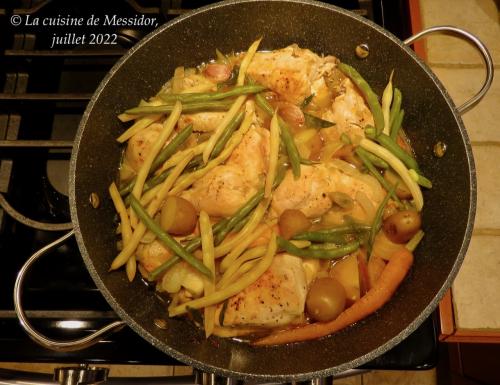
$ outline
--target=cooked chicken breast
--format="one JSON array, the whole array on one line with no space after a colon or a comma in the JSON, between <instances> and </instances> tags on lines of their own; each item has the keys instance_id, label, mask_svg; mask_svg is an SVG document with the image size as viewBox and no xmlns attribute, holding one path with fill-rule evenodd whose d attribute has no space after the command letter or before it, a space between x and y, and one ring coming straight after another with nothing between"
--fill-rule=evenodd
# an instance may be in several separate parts
<instances>
[{"instance_id":1,"label":"cooked chicken breast","mask_svg":"<svg viewBox=\"0 0 500 385\"><path fill-rule=\"evenodd\" d=\"M275 191L273 195L272 208L275 214L279 216L285 209L297 209L301 211L309 218L316 218L326 213L332 206L332 202L328 194L335 191L342 192L348 195L355 201L358 192L363 192L373 204L377 208L385 194L376 181L372 183L367 179L368 175L363 175L363 178L352 176L336 166L335 162L331 162L308 166L301 165L301 176L297 179L294 178L292 173L289 169L284 179ZM353 173L357 171L353 169Z\"/></svg>"},{"instance_id":2,"label":"cooked chicken breast","mask_svg":"<svg viewBox=\"0 0 500 385\"><path fill-rule=\"evenodd\" d=\"M336 123L336 125L322 130L323 137L328 141L338 141L343 133L347 134L351 137L358 136L365 137L363 128L367 125L374 125L373 116L364 99L357 88L350 79L346 78L340 84L341 93L334 100L330 109L326 109L323 114L322 118Z\"/></svg>"},{"instance_id":3,"label":"cooked chicken breast","mask_svg":"<svg viewBox=\"0 0 500 385\"><path fill-rule=\"evenodd\" d=\"M210 111L206 112L201 112L189 114L184 114L179 118L178 125L179 129L185 128L188 124L193 124L193 131L204 132L209 132L214 131L224 118L225 114L224 112L213 112Z\"/></svg>"},{"instance_id":4,"label":"cooked chicken breast","mask_svg":"<svg viewBox=\"0 0 500 385\"><path fill-rule=\"evenodd\" d=\"M267 170L269 143L269 132L265 129L253 126L246 134L241 142L235 149L226 164L218 166L209 172L195 183L192 188L183 193L182 197L190 201L199 211L204 210L211 216L219 217L232 215L238 209L261 187L264 174Z\"/></svg>"},{"instance_id":5,"label":"cooked chicken breast","mask_svg":"<svg viewBox=\"0 0 500 385\"><path fill-rule=\"evenodd\" d=\"M151 148L159 136L163 126L161 123L153 123L130 138L127 145L123 162L136 172L139 170L147 156Z\"/></svg>"},{"instance_id":6,"label":"cooked chicken breast","mask_svg":"<svg viewBox=\"0 0 500 385\"><path fill-rule=\"evenodd\" d=\"M247 73L251 78L275 92L279 94L282 99L298 105L308 96L312 93L321 93L321 89L326 86L323 79L323 75L330 69L334 67L336 60L333 56L321 57L309 50L300 48L295 43L285 48L269 52L257 52L254 57L248 69Z\"/></svg>"},{"instance_id":7,"label":"cooked chicken breast","mask_svg":"<svg viewBox=\"0 0 500 385\"><path fill-rule=\"evenodd\" d=\"M303 314L307 292L307 285L305 272L300 258L286 254L277 254L271 266L258 280L234 297L230 298L224 315L224 326L236 327L244 326L274 327L287 324ZM218 305L216 320L218 320L222 305Z\"/></svg>"}]
</instances>

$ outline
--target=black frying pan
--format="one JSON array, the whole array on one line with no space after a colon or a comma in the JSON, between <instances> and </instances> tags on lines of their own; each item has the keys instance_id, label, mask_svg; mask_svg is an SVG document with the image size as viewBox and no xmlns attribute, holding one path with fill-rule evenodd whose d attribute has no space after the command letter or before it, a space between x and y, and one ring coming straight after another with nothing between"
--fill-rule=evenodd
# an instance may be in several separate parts
<instances>
[{"instance_id":1,"label":"black frying pan","mask_svg":"<svg viewBox=\"0 0 500 385\"><path fill-rule=\"evenodd\" d=\"M457 110L440 82L409 48L396 38L369 21L333 6L310 1L258 1L230 1L206 7L174 20L146 37L116 64L101 84L90 102L81 122L71 159L70 184L71 214L79 247L90 274L109 303L127 325L160 350L191 366L220 375L258 380L289 381L330 375L363 364L393 347L415 330L434 309L457 273L470 240L476 204L476 178L470 143ZM125 129L115 115L156 93L178 65L193 66L213 57L216 46L223 52L244 51L257 36L264 36L261 49L275 49L295 43L319 53L331 54L356 67L378 93L382 91L391 70L395 68L397 85L404 95L405 127L424 173L434 184L433 190L424 193L423 223L426 236L417 250L414 267L391 301L375 314L339 333L319 340L274 347L257 348L229 339L212 338L206 342L202 333L186 320L168 319L166 331L156 327L153 319L166 318L165 306L137 279L130 285L123 271L108 273L109 266L116 253L115 212L106 189L115 178L123 149L114 139ZM355 56L355 46L366 42L370 48L370 55L362 61ZM440 160L433 156L433 145L439 141L446 142L448 150ZM88 202L92 192L101 197L101 205L96 210Z\"/></svg>"}]
</instances>

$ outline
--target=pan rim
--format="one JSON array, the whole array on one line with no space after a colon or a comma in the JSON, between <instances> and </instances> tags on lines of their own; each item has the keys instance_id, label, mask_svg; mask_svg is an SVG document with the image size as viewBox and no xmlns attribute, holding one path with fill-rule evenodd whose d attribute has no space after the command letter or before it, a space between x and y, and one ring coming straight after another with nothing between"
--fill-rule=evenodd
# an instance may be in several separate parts
<instances>
[{"instance_id":1,"label":"pan rim","mask_svg":"<svg viewBox=\"0 0 500 385\"><path fill-rule=\"evenodd\" d=\"M445 88L430 69L409 47L405 45L395 36L373 22L351 12L333 5L327 4L312 0L228 0L206 6L187 13L163 25L150 33L118 60L102 81L94 93L81 119L75 139L75 143L70 162L69 183L70 211L77 242L87 269L98 288L113 309L134 331L151 344L163 352L188 365L207 372L211 372L226 377L264 381L278 381L282 382L307 380L314 378L330 376L363 365L394 347L416 330L424 320L428 318L434 310L455 278L464 259L471 238L476 208L477 187L475 166L470 141L458 111ZM221 367L214 367L180 352L168 346L148 332L126 312L116 301L97 273L87 250L80 228L76 203L76 193L75 189L76 175L76 169L81 139L84 133L86 125L94 107L102 92L114 75L128 59L132 55L159 34L190 17L219 8L242 3L263 3L296 3L310 5L330 11L334 11L374 29L386 38L399 45L412 60L416 62L431 79L443 97L454 116L460 132L465 150L469 169L469 197L470 201L468 213L468 219L463 241L451 270L443 284L432 300L414 320L398 334L377 348L355 359L334 367L298 374L255 374L236 371Z\"/></svg>"}]
</instances>

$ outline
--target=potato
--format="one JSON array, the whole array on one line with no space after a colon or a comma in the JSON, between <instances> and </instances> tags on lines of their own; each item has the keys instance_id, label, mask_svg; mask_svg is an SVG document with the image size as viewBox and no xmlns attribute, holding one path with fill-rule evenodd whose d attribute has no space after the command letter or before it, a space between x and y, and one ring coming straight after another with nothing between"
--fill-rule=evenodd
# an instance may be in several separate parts
<instances>
[{"instance_id":1,"label":"potato","mask_svg":"<svg viewBox=\"0 0 500 385\"><path fill-rule=\"evenodd\" d=\"M169 196L166 200L162 208L160 215L160 226L169 233L176 235L184 235L191 234L196 227L197 219L197 212L193 205L188 201L180 197L173 196Z\"/></svg>"},{"instance_id":2,"label":"potato","mask_svg":"<svg viewBox=\"0 0 500 385\"><path fill-rule=\"evenodd\" d=\"M392 215L384 221L383 226L384 233L391 241L399 244L408 242L421 228L421 217L419 213L413 210L404 210Z\"/></svg>"},{"instance_id":3,"label":"potato","mask_svg":"<svg viewBox=\"0 0 500 385\"><path fill-rule=\"evenodd\" d=\"M286 239L290 239L294 236L299 233L307 230L310 228L311 224L310 220L299 210L293 209L286 209L280 216L278 222L281 236Z\"/></svg>"},{"instance_id":4,"label":"potato","mask_svg":"<svg viewBox=\"0 0 500 385\"><path fill-rule=\"evenodd\" d=\"M354 253L341 260L335 263L330 270L329 275L335 278L342 284L345 289L347 297L347 305L350 305L360 298L359 272L358 265L357 257Z\"/></svg>"},{"instance_id":5,"label":"potato","mask_svg":"<svg viewBox=\"0 0 500 385\"><path fill-rule=\"evenodd\" d=\"M335 278L329 277L323 277L315 279L310 288L306 300L306 308L309 315L314 320L322 322L327 322L334 319L344 310L346 303L346 293L344 288Z\"/></svg>"}]
</instances>

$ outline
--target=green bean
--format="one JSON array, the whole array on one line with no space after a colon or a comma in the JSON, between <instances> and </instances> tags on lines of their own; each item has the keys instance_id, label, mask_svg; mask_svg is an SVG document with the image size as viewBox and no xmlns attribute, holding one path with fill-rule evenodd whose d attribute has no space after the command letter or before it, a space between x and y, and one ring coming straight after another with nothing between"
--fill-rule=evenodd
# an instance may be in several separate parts
<instances>
[{"instance_id":1,"label":"green bean","mask_svg":"<svg viewBox=\"0 0 500 385\"><path fill-rule=\"evenodd\" d=\"M311 114L307 113L304 112L305 124L306 128L307 127L318 129L330 127L335 125L335 123L322 119Z\"/></svg>"},{"instance_id":2,"label":"green bean","mask_svg":"<svg viewBox=\"0 0 500 385\"><path fill-rule=\"evenodd\" d=\"M367 155L371 153L358 146L355 151L362 161L368 170L379 182L384 188L387 192L391 191L391 187L389 183L385 180L375 168L370 159ZM401 205L401 201L393 191L392 197L399 205Z\"/></svg>"},{"instance_id":3,"label":"green bean","mask_svg":"<svg viewBox=\"0 0 500 385\"><path fill-rule=\"evenodd\" d=\"M406 248L412 252L414 251L424 236L424 232L421 230L419 230L408 242L405 246Z\"/></svg>"},{"instance_id":4,"label":"green bean","mask_svg":"<svg viewBox=\"0 0 500 385\"><path fill-rule=\"evenodd\" d=\"M171 171L173 167L163 171L159 174L154 176L147 180L145 184L143 189L143 193L147 191L161 183L167 178ZM202 164L202 160L201 155L197 155L185 166L184 172L195 169Z\"/></svg>"},{"instance_id":5,"label":"green bean","mask_svg":"<svg viewBox=\"0 0 500 385\"><path fill-rule=\"evenodd\" d=\"M135 176L128 184L123 187L120 188L119 192L122 197L128 194L132 191L135 184L136 178Z\"/></svg>"},{"instance_id":6,"label":"green bean","mask_svg":"<svg viewBox=\"0 0 500 385\"><path fill-rule=\"evenodd\" d=\"M195 93L173 94L161 94L159 95L162 100L167 103L173 103L178 100L184 103L198 103L215 101L237 96L249 94L254 94L265 90L265 87L258 85L244 85L242 86L236 86L230 90L207 93ZM183 111L185 108L183 105Z\"/></svg>"},{"instance_id":7,"label":"green bean","mask_svg":"<svg viewBox=\"0 0 500 385\"><path fill-rule=\"evenodd\" d=\"M394 121L400 112L402 100L402 95L401 91L397 88L394 88L393 100L392 103L390 111L390 119L389 123L391 128L393 125Z\"/></svg>"},{"instance_id":8,"label":"green bean","mask_svg":"<svg viewBox=\"0 0 500 385\"><path fill-rule=\"evenodd\" d=\"M176 135L158 154L154 160L151 166L150 171L150 175L156 171L164 162L174 154L177 150L187 139L191 134L193 130L193 125L189 124Z\"/></svg>"},{"instance_id":9,"label":"green bean","mask_svg":"<svg viewBox=\"0 0 500 385\"><path fill-rule=\"evenodd\" d=\"M376 155L364 150L360 147L357 147L361 149L365 152L365 154L372 164L377 167L383 169L388 169L389 167L388 163L387 162Z\"/></svg>"},{"instance_id":10,"label":"green bean","mask_svg":"<svg viewBox=\"0 0 500 385\"><path fill-rule=\"evenodd\" d=\"M211 111L227 111L231 106L233 102L231 101L211 101L207 102L196 102L183 104L182 112L184 113L204 111L210 110ZM144 115L148 114L169 113L172 111L174 104L164 104L166 105L150 106L136 107L125 111L125 113L132 115Z\"/></svg>"},{"instance_id":11,"label":"green bean","mask_svg":"<svg viewBox=\"0 0 500 385\"><path fill-rule=\"evenodd\" d=\"M157 185L158 185L163 182L167 178L170 173L172 169L168 169L163 172L162 173L155 176L146 181L143 188L143 193L145 193ZM130 198L132 194L129 192L124 201L126 205L130 205ZM122 189L120 192L121 193Z\"/></svg>"},{"instance_id":12,"label":"green bean","mask_svg":"<svg viewBox=\"0 0 500 385\"><path fill-rule=\"evenodd\" d=\"M370 230L370 226L356 224L352 223L354 224L341 226L333 228L314 231L310 231L301 233L293 237L294 240L307 240L317 242L335 242L339 239L339 235L353 234L365 232Z\"/></svg>"},{"instance_id":13,"label":"green bean","mask_svg":"<svg viewBox=\"0 0 500 385\"><path fill-rule=\"evenodd\" d=\"M313 92L312 94L311 94L305 98L301 104L301 109L305 109L311 102L315 95Z\"/></svg>"},{"instance_id":14,"label":"green bean","mask_svg":"<svg viewBox=\"0 0 500 385\"><path fill-rule=\"evenodd\" d=\"M360 75L358 71L351 66L344 63L339 63L338 68L353 81L360 90L364 97L372 113L374 120L377 133L381 133L383 129L385 124L384 119L382 108L380 104L377 96L365 79Z\"/></svg>"},{"instance_id":15,"label":"green bean","mask_svg":"<svg viewBox=\"0 0 500 385\"><path fill-rule=\"evenodd\" d=\"M162 164L177 150L180 145L182 145L192 132L193 124L189 124L170 141L160 152L156 157L151 166L149 175L155 172L161 164ZM132 191L136 181L136 177L134 177L127 185L120 190L120 195L124 196L128 194ZM167 174L158 179L158 183L155 182L146 189L147 181L143 190L146 191L158 184L164 181L168 175Z\"/></svg>"},{"instance_id":16,"label":"green bean","mask_svg":"<svg viewBox=\"0 0 500 385\"><path fill-rule=\"evenodd\" d=\"M238 233L244 226L249 220L251 216L250 214L249 214L239 222L238 222L232 230L233 232Z\"/></svg>"},{"instance_id":17,"label":"green bean","mask_svg":"<svg viewBox=\"0 0 500 385\"><path fill-rule=\"evenodd\" d=\"M340 137L341 141L345 144L352 144L351 140L347 134L346 133L342 133Z\"/></svg>"},{"instance_id":18,"label":"green bean","mask_svg":"<svg viewBox=\"0 0 500 385\"><path fill-rule=\"evenodd\" d=\"M338 238L334 240L331 240L328 242L311 244L309 247L310 250L318 250L333 249L345 244L352 240L353 239L349 239L344 235L338 235L337 234Z\"/></svg>"},{"instance_id":19,"label":"green bean","mask_svg":"<svg viewBox=\"0 0 500 385\"><path fill-rule=\"evenodd\" d=\"M173 167L161 172L161 173L150 178L145 182L143 189L143 193L147 192L154 187L164 182L170 173ZM202 165L202 160L201 155L196 155L186 166L183 172L193 170ZM128 206L130 203L130 193L125 199L125 202ZM127 189L130 186L126 186ZM135 178L133 181L135 182ZM125 191L125 189L122 190Z\"/></svg>"},{"instance_id":20,"label":"green bean","mask_svg":"<svg viewBox=\"0 0 500 385\"><path fill-rule=\"evenodd\" d=\"M297 256L305 258L326 259L336 259L351 253L355 251L360 247L360 243L357 241L352 242L334 249L322 249L324 250L305 248L307 249L301 249L297 247L290 242L286 240L281 237L277 237L278 247L284 250L288 253Z\"/></svg>"},{"instance_id":21,"label":"green bean","mask_svg":"<svg viewBox=\"0 0 500 385\"><path fill-rule=\"evenodd\" d=\"M211 278L212 274L208 268L199 260L187 251L173 238L167 233L162 230L158 224L154 221L136 198L131 194L131 206L145 226L157 236L159 240L167 246L171 251L184 260L196 269L203 274Z\"/></svg>"},{"instance_id":22,"label":"green bean","mask_svg":"<svg viewBox=\"0 0 500 385\"><path fill-rule=\"evenodd\" d=\"M172 168L171 168L164 171L159 174L154 176L145 182L145 184L143 189L143 193L147 192L147 191L165 181L165 180L171 172Z\"/></svg>"},{"instance_id":23,"label":"green bean","mask_svg":"<svg viewBox=\"0 0 500 385\"><path fill-rule=\"evenodd\" d=\"M220 231L214 238L214 242L216 245L219 244L234 227L240 222L259 204L262 199L264 195L264 190L262 187L255 195L251 197L249 201L245 203L242 207L237 210Z\"/></svg>"},{"instance_id":24,"label":"green bean","mask_svg":"<svg viewBox=\"0 0 500 385\"><path fill-rule=\"evenodd\" d=\"M322 163L318 161L313 161L308 159L302 158L300 158L300 163L304 165L312 165Z\"/></svg>"},{"instance_id":25,"label":"green bean","mask_svg":"<svg viewBox=\"0 0 500 385\"><path fill-rule=\"evenodd\" d=\"M203 161L202 156L201 154L198 154L188 163L185 169L186 171L190 170L194 170L203 165Z\"/></svg>"},{"instance_id":26,"label":"green bean","mask_svg":"<svg viewBox=\"0 0 500 385\"><path fill-rule=\"evenodd\" d=\"M161 273L167 270L181 260L176 254L151 272L148 277L149 281L154 281ZM195 250L200 247L201 243L201 237L195 237L186 244L184 248L187 252L191 252ZM227 222L227 219L223 219L215 224L212 229L213 234L217 234L221 229Z\"/></svg>"},{"instance_id":27,"label":"green bean","mask_svg":"<svg viewBox=\"0 0 500 385\"><path fill-rule=\"evenodd\" d=\"M189 252L191 252L195 250L200 247L201 243L201 237L197 236L192 239L185 245L185 249ZM214 225L212 227L212 232L214 235L220 232L225 225L227 224L228 220L229 219L222 219Z\"/></svg>"},{"instance_id":28,"label":"green bean","mask_svg":"<svg viewBox=\"0 0 500 385\"><path fill-rule=\"evenodd\" d=\"M384 147L403 162L409 169L413 169L420 173L420 170L418 164L414 158L405 151L393 140L389 136L384 134L381 134L376 137L376 141L377 141Z\"/></svg>"},{"instance_id":29,"label":"green bean","mask_svg":"<svg viewBox=\"0 0 500 385\"><path fill-rule=\"evenodd\" d=\"M300 168L300 155L288 126L281 118L278 118L281 130L281 134L290 162L292 169L293 174L295 179L299 179L301 171Z\"/></svg>"},{"instance_id":30,"label":"green bean","mask_svg":"<svg viewBox=\"0 0 500 385\"><path fill-rule=\"evenodd\" d=\"M253 196L228 219L225 219L226 223L219 229L214 229L214 243L217 245L222 242L229 232L234 231L238 231L246 222L249 218L249 214L260 202L264 196L264 189L262 188ZM281 162L273 184L273 188L276 188L281 182L285 176L286 166L284 166Z\"/></svg>"},{"instance_id":31,"label":"green bean","mask_svg":"<svg viewBox=\"0 0 500 385\"><path fill-rule=\"evenodd\" d=\"M292 169L293 174L296 180L300 175L300 155L297 148L291 133L289 127L284 120L280 117L278 117L278 121L280 126L281 132L281 136L284 145L286 149L287 153ZM260 94L256 94L256 101L257 105L261 108L270 116L274 115L274 111L270 105L265 98Z\"/></svg>"},{"instance_id":32,"label":"green bean","mask_svg":"<svg viewBox=\"0 0 500 385\"><path fill-rule=\"evenodd\" d=\"M287 163L279 160L279 164L276 176L274 181L273 186L274 189L278 187L280 185L284 178L286 174L287 167Z\"/></svg>"},{"instance_id":33,"label":"green bean","mask_svg":"<svg viewBox=\"0 0 500 385\"><path fill-rule=\"evenodd\" d=\"M383 132L389 135L390 133L390 108L392 103L393 95L393 86L392 81L394 70L390 74L389 80L382 94L382 100L381 105L384 118L384 127Z\"/></svg>"},{"instance_id":34,"label":"green bean","mask_svg":"<svg viewBox=\"0 0 500 385\"><path fill-rule=\"evenodd\" d=\"M256 104L262 109L270 116L274 115L274 111L270 104L267 101L263 95L259 93L255 97Z\"/></svg>"},{"instance_id":35,"label":"green bean","mask_svg":"<svg viewBox=\"0 0 500 385\"><path fill-rule=\"evenodd\" d=\"M176 255L174 255L166 261L149 273L148 278L149 281L155 281L158 277L159 275L173 266L179 262L180 262L181 258Z\"/></svg>"},{"instance_id":36,"label":"green bean","mask_svg":"<svg viewBox=\"0 0 500 385\"><path fill-rule=\"evenodd\" d=\"M162 183L167 178L171 171L173 167L163 171L159 174L151 177L145 182L143 189L143 193L147 192L154 187ZM186 166L183 172L195 170L203 164L202 157L201 155L196 155ZM128 206L130 203L129 193L125 200L125 202ZM124 189L120 190L120 194L123 190L127 195L126 189L130 188L128 184ZM135 184L135 177L133 181Z\"/></svg>"},{"instance_id":37,"label":"green bean","mask_svg":"<svg viewBox=\"0 0 500 385\"><path fill-rule=\"evenodd\" d=\"M393 123L391 126L391 132L390 136L394 141L396 140L404 118L405 113L403 108L402 110L400 110Z\"/></svg>"},{"instance_id":38,"label":"green bean","mask_svg":"<svg viewBox=\"0 0 500 385\"><path fill-rule=\"evenodd\" d=\"M417 182L420 186L430 189L432 188L432 183L429 179L422 175L416 172L415 170L411 169L410 168L409 173L413 180Z\"/></svg>"},{"instance_id":39,"label":"green bean","mask_svg":"<svg viewBox=\"0 0 500 385\"><path fill-rule=\"evenodd\" d=\"M377 135L376 130L373 126L369 125L367 125L364 129L366 137L370 138L368 139L376 140Z\"/></svg>"},{"instance_id":40,"label":"green bean","mask_svg":"<svg viewBox=\"0 0 500 385\"><path fill-rule=\"evenodd\" d=\"M229 123L215 145L210 156L210 160L218 156L224 148L228 141L231 137L234 132L240 125L242 121L244 116L244 112L240 111Z\"/></svg>"},{"instance_id":41,"label":"green bean","mask_svg":"<svg viewBox=\"0 0 500 385\"><path fill-rule=\"evenodd\" d=\"M165 181L168 176L172 170L173 169L168 169L157 175L147 180L144 185L143 189L143 193L145 193L154 187L160 184L164 181ZM131 196L130 191L124 200L124 201L126 205L130 205L130 198ZM133 181L135 182L135 177ZM122 190L120 190L121 194Z\"/></svg>"},{"instance_id":42,"label":"green bean","mask_svg":"<svg viewBox=\"0 0 500 385\"><path fill-rule=\"evenodd\" d=\"M149 274L148 279L153 282L159 275L173 266L177 263L181 261L180 257L174 254L173 256L156 268ZM184 248L187 252L191 252L195 250L199 247L201 243L201 237L196 237L187 244Z\"/></svg>"},{"instance_id":43,"label":"green bean","mask_svg":"<svg viewBox=\"0 0 500 385\"><path fill-rule=\"evenodd\" d=\"M377 210L370 232L370 235L368 245L368 259L369 259L374 241L376 235L380 228L382 220L384 210L390 198L394 193L397 187L397 184L395 184L384 198Z\"/></svg>"},{"instance_id":44,"label":"green bean","mask_svg":"<svg viewBox=\"0 0 500 385\"><path fill-rule=\"evenodd\" d=\"M376 135L375 130L372 126L365 126L365 134L368 138L376 141L404 163L409 169L413 169L420 173L419 167L415 159L405 151L389 136L384 134ZM401 111L404 112L404 110Z\"/></svg>"}]
</instances>

